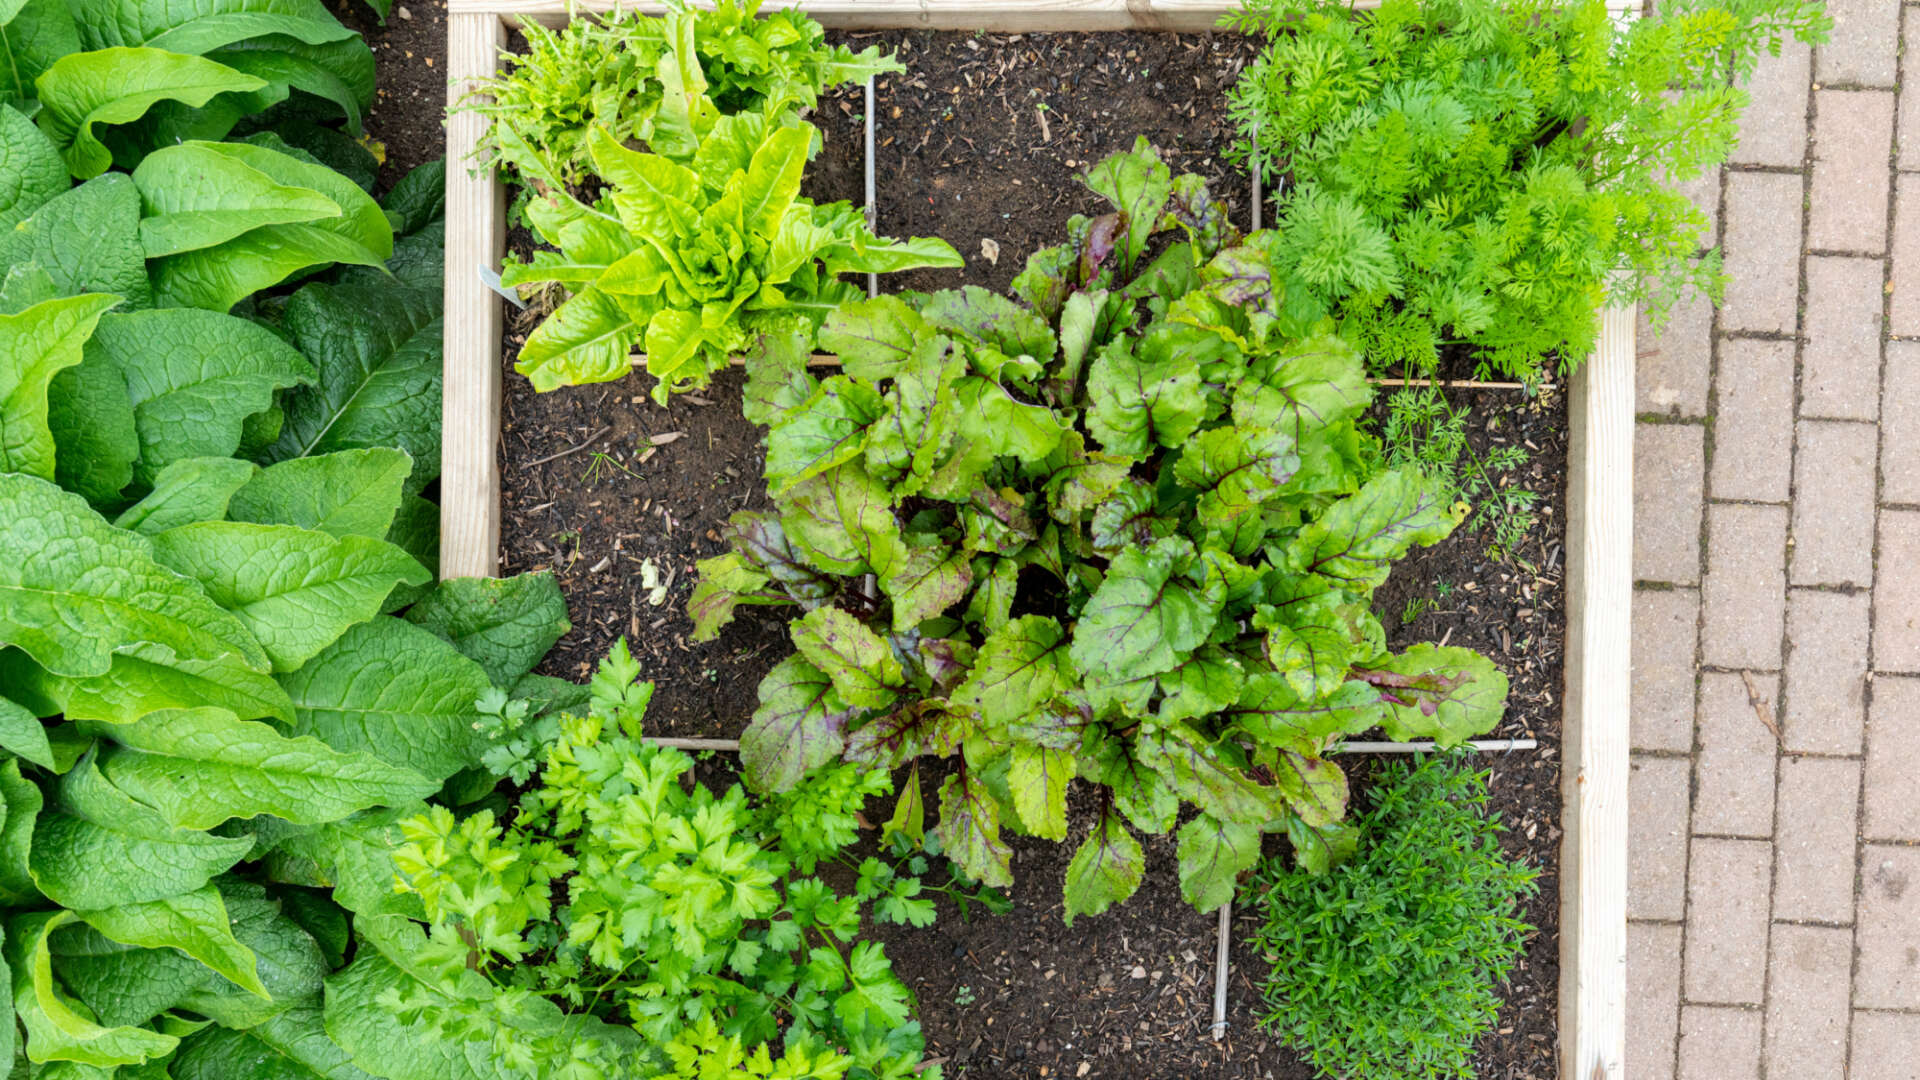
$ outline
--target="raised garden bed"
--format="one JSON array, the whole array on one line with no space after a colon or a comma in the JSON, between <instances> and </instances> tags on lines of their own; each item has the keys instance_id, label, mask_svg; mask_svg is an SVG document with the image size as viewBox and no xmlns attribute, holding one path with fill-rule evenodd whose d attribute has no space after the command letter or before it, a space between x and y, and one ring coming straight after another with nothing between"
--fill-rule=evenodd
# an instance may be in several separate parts
<instances>
[{"instance_id":1,"label":"raised garden bed","mask_svg":"<svg viewBox=\"0 0 1920 1080\"><path fill-rule=\"evenodd\" d=\"M577 626L548 669L573 677L622 634L660 687L652 718L661 733L731 737L745 724L760 676L784 653L780 619L748 616L711 646L693 646L682 612L693 560L721 551L716 525L761 499L759 431L739 416L737 377L658 408L637 380L537 395L508 369L518 333L479 276L506 248L501 185L454 169L449 179L447 390L441 569L448 577L550 566L559 571ZM1545 491L1553 489L1564 452L1566 496L1536 534L1538 579L1502 581L1472 565L1482 543L1465 533L1402 564L1382 602L1398 605L1437 580L1476 580L1478 595L1417 619L1413 637L1477 646L1516 679L1507 723L1496 735L1542 736L1545 750L1493 760L1495 804L1515 827L1510 839L1551 871L1556 830L1564 827L1555 921L1551 872L1530 918L1545 931L1517 973L1497 1032L1482 1049L1483 1075L1546 1076L1557 1037L1560 1075L1585 1080L1619 1074L1623 1039L1626 685L1630 530L1632 318L1609 315L1599 351L1568 387L1565 409L1510 416L1504 436L1532 440ZM821 22L854 34L885 32L911 70L876 87L878 212L883 231L947 236L970 260L967 270L907 274L889 287L1003 286L1030 249L1050 240L1084 194L1069 171L1141 132L1180 152L1179 166L1212 175L1244 224L1249 201L1219 155L1218 95L1209 85L1244 55L1229 36L1120 34L1009 38L1040 31L1205 30L1228 4L1214 0L1005 2L805 3ZM1236 947L1226 1038L1208 1040L1214 923L1180 899L1165 839L1148 843L1148 880L1128 903L1063 933L1055 900L1068 853L1050 844L1018 845L1019 898L1045 897L1008 916L969 923L946 917L932 930L882 933L920 1000L931 1049L990 1075L1073 1074L1084 1061L1100 1075L1308 1075L1250 1027L1259 959ZM456 3L448 13L449 65L456 83L494 68L508 14L560 19L565 5ZM858 93L824 103L827 154L811 179L819 196L859 198L865 102ZM461 113L449 124L449 159L464 158L480 131L480 117ZM988 37L928 34L929 29L984 30ZM1559 774L1564 795L1558 816L1549 795ZM1044 51L1046 63L1008 63ZM1560 454L1551 432L1571 433Z\"/></svg>"}]
</instances>

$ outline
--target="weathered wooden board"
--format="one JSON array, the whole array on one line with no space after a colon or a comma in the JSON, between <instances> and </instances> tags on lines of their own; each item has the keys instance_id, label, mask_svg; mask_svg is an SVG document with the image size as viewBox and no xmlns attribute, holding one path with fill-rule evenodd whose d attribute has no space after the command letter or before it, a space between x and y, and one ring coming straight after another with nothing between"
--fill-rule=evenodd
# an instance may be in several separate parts
<instances>
[{"instance_id":1,"label":"weathered wooden board","mask_svg":"<svg viewBox=\"0 0 1920 1080\"><path fill-rule=\"evenodd\" d=\"M1560 862L1561 938L1560 1034L1562 1080L1617 1080L1624 1075L1628 769L1631 650L1635 310L1630 307L1605 310L1597 352L1572 379L1568 492L1567 626L1563 728L1563 839Z\"/></svg>"},{"instance_id":2,"label":"weathered wooden board","mask_svg":"<svg viewBox=\"0 0 1920 1080\"><path fill-rule=\"evenodd\" d=\"M1221 16L1241 9L1238 0L766 0L762 10L798 6L827 27L858 30L907 28L1006 32L1148 30L1201 31L1215 27ZM554 26L569 17L567 0L449 0L449 14L472 12L529 18ZM619 4L612 0L585 0L573 6L574 13L599 13L618 7L646 12L662 11L665 5L647 0ZM1373 7L1378 3L1360 3L1359 7Z\"/></svg>"}]
</instances>

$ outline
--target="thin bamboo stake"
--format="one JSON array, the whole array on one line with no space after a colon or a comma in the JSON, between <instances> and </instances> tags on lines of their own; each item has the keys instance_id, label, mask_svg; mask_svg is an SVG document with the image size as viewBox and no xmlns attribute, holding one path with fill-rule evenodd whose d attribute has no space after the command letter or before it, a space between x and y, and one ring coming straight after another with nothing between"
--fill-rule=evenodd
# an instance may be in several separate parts
<instances>
[{"instance_id":1,"label":"thin bamboo stake","mask_svg":"<svg viewBox=\"0 0 1920 1080\"><path fill-rule=\"evenodd\" d=\"M1230 933L1232 902L1230 898L1219 908L1216 957L1216 971L1212 1034L1214 1041L1222 1040L1227 1027L1226 1006L1229 966Z\"/></svg>"},{"instance_id":2,"label":"thin bamboo stake","mask_svg":"<svg viewBox=\"0 0 1920 1080\"><path fill-rule=\"evenodd\" d=\"M874 77L870 75L865 82L865 174L866 224L871 233L878 236L875 167L875 93ZM870 271L867 275L867 290L870 298L878 295L877 272Z\"/></svg>"},{"instance_id":3,"label":"thin bamboo stake","mask_svg":"<svg viewBox=\"0 0 1920 1080\"><path fill-rule=\"evenodd\" d=\"M1416 742L1348 742L1333 749L1333 753L1430 753L1437 749L1436 744L1429 741ZM707 738L648 737L642 741L658 746L682 749L728 751L739 751L739 740ZM1490 740L1470 740L1460 745L1480 752L1498 752L1537 749L1537 739L1494 739Z\"/></svg>"}]
</instances>

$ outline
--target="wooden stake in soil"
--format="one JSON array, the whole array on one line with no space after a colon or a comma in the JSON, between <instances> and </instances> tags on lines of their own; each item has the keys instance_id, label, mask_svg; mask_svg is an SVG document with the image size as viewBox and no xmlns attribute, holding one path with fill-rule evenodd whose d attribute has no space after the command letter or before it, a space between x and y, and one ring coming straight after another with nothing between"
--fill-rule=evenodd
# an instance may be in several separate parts
<instances>
[{"instance_id":1,"label":"wooden stake in soil","mask_svg":"<svg viewBox=\"0 0 1920 1080\"><path fill-rule=\"evenodd\" d=\"M1227 1028L1226 1013L1226 1003L1229 966L1229 954L1232 902L1230 898L1219 909L1216 958L1215 994L1213 1015L1212 1036L1215 1041L1222 1039Z\"/></svg>"},{"instance_id":2,"label":"wooden stake in soil","mask_svg":"<svg viewBox=\"0 0 1920 1080\"><path fill-rule=\"evenodd\" d=\"M875 89L874 78L870 75L865 83L865 214L868 230L878 236L875 169ZM878 295L877 272L870 271L867 275L867 290L870 298Z\"/></svg>"}]
</instances>

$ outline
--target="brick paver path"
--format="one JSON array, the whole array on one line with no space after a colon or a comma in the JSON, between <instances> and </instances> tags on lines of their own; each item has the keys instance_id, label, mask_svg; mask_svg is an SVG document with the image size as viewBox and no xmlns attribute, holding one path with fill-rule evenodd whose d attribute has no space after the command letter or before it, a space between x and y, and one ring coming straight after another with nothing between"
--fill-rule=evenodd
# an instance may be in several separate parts
<instances>
[{"instance_id":1,"label":"brick paver path","mask_svg":"<svg viewBox=\"0 0 1920 1080\"><path fill-rule=\"evenodd\" d=\"M1730 165L1689 192L1714 215L1732 285L1718 310L1702 302L1678 313L1662 338L1641 327L1636 440L1634 659L1629 907L1629 1080L1920 1080L1920 5L1890 0L1828 0L1837 25L1831 44L1764 60L1751 88L1754 101Z\"/></svg>"}]
</instances>

